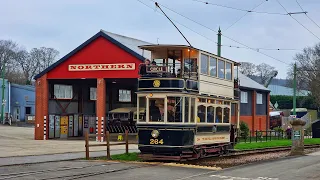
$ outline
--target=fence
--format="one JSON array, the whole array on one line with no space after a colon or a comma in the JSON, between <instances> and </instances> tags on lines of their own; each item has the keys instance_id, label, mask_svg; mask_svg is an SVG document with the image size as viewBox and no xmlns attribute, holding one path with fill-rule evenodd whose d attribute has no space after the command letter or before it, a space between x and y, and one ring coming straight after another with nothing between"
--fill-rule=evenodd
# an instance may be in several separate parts
<instances>
[{"instance_id":1,"label":"fence","mask_svg":"<svg viewBox=\"0 0 320 180\"><path fill-rule=\"evenodd\" d=\"M129 152L129 147L128 134L128 130L125 130L125 142L119 142L110 144L110 135L109 131L106 131L106 133L102 135L99 136L104 137L105 137L106 143L104 144L89 144L89 137L96 137L99 135L97 134L91 134L89 135L86 131L85 138L85 143L86 159L89 160L89 147L91 147L106 146L107 148L107 158L108 160L111 159L110 152L110 146L119 145L125 145L125 153L128 154ZM135 143L131 143L129 144L133 144Z\"/></svg>"},{"instance_id":2,"label":"fence","mask_svg":"<svg viewBox=\"0 0 320 180\"><path fill-rule=\"evenodd\" d=\"M260 131L256 130L258 131L249 131L247 135L243 134L245 133L238 132L237 135L237 142L251 143L252 142L263 142L276 140L287 139L291 139L291 131L288 135L288 133L284 131ZM312 138L312 132L307 130L304 130L304 133L305 137L303 138Z\"/></svg>"}]
</instances>

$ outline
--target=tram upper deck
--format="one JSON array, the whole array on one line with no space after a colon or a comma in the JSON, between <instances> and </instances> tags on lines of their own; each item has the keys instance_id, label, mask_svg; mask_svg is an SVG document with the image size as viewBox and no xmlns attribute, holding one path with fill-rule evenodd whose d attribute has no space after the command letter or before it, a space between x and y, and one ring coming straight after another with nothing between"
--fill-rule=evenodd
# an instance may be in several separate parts
<instances>
[{"instance_id":1,"label":"tram upper deck","mask_svg":"<svg viewBox=\"0 0 320 180\"><path fill-rule=\"evenodd\" d=\"M234 67L239 64L236 62L199 49L184 45L146 45L144 46L139 46L141 49L151 51L151 63L148 65L145 64L140 67L140 73L141 77L139 79L138 92L145 91L177 91L192 92L201 95L205 95L211 97L221 97L225 99L236 100L238 99L238 80L234 76Z\"/></svg>"}]
</instances>

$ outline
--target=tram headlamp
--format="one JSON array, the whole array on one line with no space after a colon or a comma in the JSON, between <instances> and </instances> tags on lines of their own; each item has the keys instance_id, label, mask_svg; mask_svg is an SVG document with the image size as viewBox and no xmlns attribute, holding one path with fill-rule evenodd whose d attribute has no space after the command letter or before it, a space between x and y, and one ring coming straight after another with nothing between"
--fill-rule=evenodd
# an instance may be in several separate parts
<instances>
[{"instance_id":1,"label":"tram headlamp","mask_svg":"<svg viewBox=\"0 0 320 180\"><path fill-rule=\"evenodd\" d=\"M154 130L151 132L151 136L154 138L157 138L159 135L159 131L158 130Z\"/></svg>"}]
</instances>

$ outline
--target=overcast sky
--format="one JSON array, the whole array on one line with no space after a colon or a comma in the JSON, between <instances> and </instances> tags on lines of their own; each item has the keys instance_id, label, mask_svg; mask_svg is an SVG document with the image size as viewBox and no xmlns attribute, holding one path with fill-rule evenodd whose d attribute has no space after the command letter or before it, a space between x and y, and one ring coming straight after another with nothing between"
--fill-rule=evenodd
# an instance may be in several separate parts
<instances>
[{"instance_id":1,"label":"overcast sky","mask_svg":"<svg viewBox=\"0 0 320 180\"><path fill-rule=\"evenodd\" d=\"M140 0L153 8L152 10L136 0L28 0L0 0L0 39L11 39L22 45L29 50L34 47L52 47L60 51L61 58L102 29L107 31L132 37L153 43L159 42L165 44L186 44L183 38L167 19L159 13L152 1L148 0ZM209 5L191 0L158 0L158 2L215 30L220 26L223 34L250 47L259 48L271 48L302 49L307 46L311 46L320 41L289 16L258 13L249 13L238 22L226 31L224 30L246 13L241 11ZM217 40L216 33L192 22L164 8L169 17L192 29L192 31L178 24L177 25L189 40L193 46L216 54L217 48L213 41ZM279 73L278 77L286 78L288 65L248 49L223 47L221 55L239 62L244 61L251 62L256 64L265 63L275 66ZM261 4L255 11L286 13L276 0L204 0L209 2L242 9L251 9ZM311 18L320 25L320 0L300 0L298 1ZM293 56L300 51L273 51L259 50L273 57L289 63L293 62ZM310 21L304 14L294 15L294 17L320 38L320 28ZM289 12L301 11L295 0L279 0ZM244 47L235 42L223 37L222 44ZM211 41L197 34L193 30L212 40Z\"/></svg>"}]
</instances>

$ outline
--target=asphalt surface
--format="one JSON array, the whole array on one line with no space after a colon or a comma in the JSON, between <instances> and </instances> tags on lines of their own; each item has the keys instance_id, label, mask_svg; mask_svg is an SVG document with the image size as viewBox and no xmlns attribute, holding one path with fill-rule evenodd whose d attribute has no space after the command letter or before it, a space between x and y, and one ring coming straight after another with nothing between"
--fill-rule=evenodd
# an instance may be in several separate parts
<instances>
[{"instance_id":1,"label":"asphalt surface","mask_svg":"<svg viewBox=\"0 0 320 180\"><path fill-rule=\"evenodd\" d=\"M28 180L35 179L87 179L91 180L96 179L128 179L133 180L138 179L149 180L182 180L186 179L199 180L279 180L320 180L320 151L306 156L287 158L263 162L221 170L214 170L194 168L178 167L159 164L126 163L101 161L90 162L82 160L72 161L50 162L25 165L4 166L0 167L0 180L5 179L24 179Z\"/></svg>"}]
</instances>

